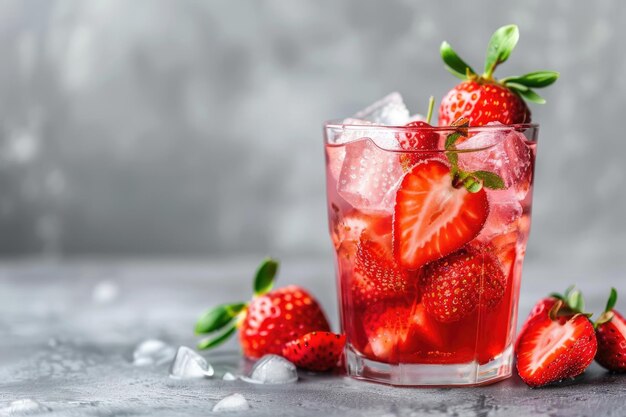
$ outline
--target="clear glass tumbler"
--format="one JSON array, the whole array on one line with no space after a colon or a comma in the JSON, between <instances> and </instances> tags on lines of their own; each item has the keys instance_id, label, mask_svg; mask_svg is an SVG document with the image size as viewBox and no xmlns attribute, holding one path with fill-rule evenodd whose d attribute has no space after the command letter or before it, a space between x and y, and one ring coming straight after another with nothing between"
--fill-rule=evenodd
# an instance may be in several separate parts
<instances>
[{"instance_id":1,"label":"clear glass tumbler","mask_svg":"<svg viewBox=\"0 0 626 417\"><path fill-rule=\"evenodd\" d=\"M479 385L503 379L511 375L518 299L522 267L529 230L538 126L530 124L505 126L497 124L474 128L450 127L423 128L343 124L339 122L329 122L324 125L329 225L335 253L341 325L347 337L346 352L347 373L356 378L397 385Z\"/></svg>"}]
</instances>

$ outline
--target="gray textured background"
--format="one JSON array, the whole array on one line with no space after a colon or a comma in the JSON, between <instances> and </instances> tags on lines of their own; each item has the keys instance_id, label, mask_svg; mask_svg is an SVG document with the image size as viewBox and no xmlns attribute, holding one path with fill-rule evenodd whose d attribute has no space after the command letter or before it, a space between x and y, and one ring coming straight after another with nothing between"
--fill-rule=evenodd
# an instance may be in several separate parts
<instances>
[{"instance_id":1,"label":"gray textured background","mask_svg":"<svg viewBox=\"0 0 626 417\"><path fill-rule=\"evenodd\" d=\"M474 65L480 67L489 35L500 25L515 22L521 27L521 40L511 60L498 71L503 76L544 68L562 71L562 79L546 93L547 106L532 105L534 119L542 123L529 262L624 263L623 251L626 235L623 157L626 151L622 123L626 88L626 36L620 26L626 19L626 8L621 1L572 2L568 0L509 2L330 1L147 1L95 0L45 1L7 0L0 2L0 45L3 57L0 67L0 256L162 255L216 256L270 253L280 256L324 256L331 250L326 227L321 121L346 116L393 90L401 91L412 111L422 111L430 94L440 97L456 82L442 67L437 46L446 38Z\"/></svg>"}]
</instances>

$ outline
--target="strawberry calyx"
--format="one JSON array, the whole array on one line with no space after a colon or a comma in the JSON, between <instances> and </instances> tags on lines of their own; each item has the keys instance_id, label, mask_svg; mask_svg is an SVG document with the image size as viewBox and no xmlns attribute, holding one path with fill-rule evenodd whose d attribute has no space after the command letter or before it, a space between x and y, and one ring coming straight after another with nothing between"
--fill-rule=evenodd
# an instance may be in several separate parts
<instances>
[{"instance_id":1,"label":"strawberry calyx","mask_svg":"<svg viewBox=\"0 0 626 417\"><path fill-rule=\"evenodd\" d=\"M519 40L519 28L515 25L506 25L496 30L489 41L483 73L479 74L470 66L454 51L449 43L444 41L439 50L447 70L454 76L463 80L474 81L481 84L498 84L507 88L528 101L540 104L545 103L545 99L538 95L533 89L546 87L554 83L559 77L559 73L554 71L537 71L518 76L512 76L497 80L493 75L496 68L507 60Z\"/></svg>"},{"instance_id":2,"label":"strawberry calyx","mask_svg":"<svg viewBox=\"0 0 626 417\"><path fill-rule=\"evenodd\" d=\"M479 170L475 171L465 171L461 169L458 164L458 151L456 147L456 143L460 138L468 136L469 119L466 117L461 117L450 125L456 129L446 137L445 146L446 151L445 154L450 164L450 168L452 182L452 186L457 189L464 188L471 193L478 193L483 187L491 189L504 189L505 185L504 181L498 174L488 171Z\"/></svg>"},{"instance_id":3,"label":"strawberry calyx","mask_svg":"<svg viewBox=\"0 0 626 417\"><path fill-rule=\"evenodd\" d=\"M611 321L615 315L613 309L616 303L617 299L617 291L615 288L611 288L611 289L605 310L603 312L599 317L594 324L594 326L596 329L601 325L607 323Z\"/></svg>"},{"instance_id":4,"label":"strawberry calyx","mask_svg":"<svg viewBox=\"0 0 626 417\"><path fill-rule=\"evenodd\" d=\"M247 312L248 302L223 303L204 312L198 319L195 326L195 335L212 334L198 343L197 348L201 350L214 348L220 345L231 337L235 332L245 317ZM254 298L259 297L269 292L273 287L279 264L277 260L268 257L263 260L257 269L253 283Z\"/></svg>"}]
</instances>

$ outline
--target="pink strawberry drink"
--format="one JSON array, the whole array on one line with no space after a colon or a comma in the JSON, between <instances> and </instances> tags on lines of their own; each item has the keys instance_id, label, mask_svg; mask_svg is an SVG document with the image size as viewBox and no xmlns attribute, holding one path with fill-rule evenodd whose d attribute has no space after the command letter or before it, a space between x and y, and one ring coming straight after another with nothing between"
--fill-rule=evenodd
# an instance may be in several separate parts
<instances>
[{"instance_id":1,"label":"pink strawberry drink","mask_svg":"<svg viewBox=\"0 0 626 417\"><path fill-rule=\"evenodd\" d=\"M463 119L454 126L434 128L423 122L412 122L400 96L396 92L350 119L325 125L325 141L329 224L335 252L341 324L347 337L346 352L347 373L354 377L398 385L468 385L492 382L510 376L512 369L512 348L522 265L529 231L537 126L530 124L506 125L493 123L480 127L469 127Z\"/></svg>"}]
</instances>

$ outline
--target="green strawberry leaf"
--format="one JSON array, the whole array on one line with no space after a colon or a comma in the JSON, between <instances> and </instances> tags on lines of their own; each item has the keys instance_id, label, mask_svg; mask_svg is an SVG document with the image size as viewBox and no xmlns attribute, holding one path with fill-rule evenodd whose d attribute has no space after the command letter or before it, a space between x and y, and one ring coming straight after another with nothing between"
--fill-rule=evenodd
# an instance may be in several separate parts
<instances>
[{"instance_id":1,"label":"green strawberry leaf","mask_svg":"<svg viewBox=\"0 0 626 417\"><path fill-rule=\"evenodd\" d=\"M607 312L611 311L614 307L616 303L617 299L617 292L615 288L611 288L611 290L609 298L606 305L605 312Z\"/></svg>"},{"instance_id":2,"label":"green strawberry leaf","mask_svg":"<svg viewBox=\"0 0 626 417\"><path fill-rule=\"evenodd\" d=\"M567 305L573 310L577 312L584 312L585 306L584 299L581 292L578 290L573 290L569 295L567 301Z\"/></svg>"},{"instance_id":3,"label":"green strawberry leaf","mask_svg":"<svg viewBox=\"0 0 626 417\"><path fill-rule=\"evenodd\" d=\"M233 335L237 328L235 324L229 327L217 336L213 338L207 338L200 341L197 346L198 350L203 350L212 348L218 346L223 343L229 338Z\"/></svg>"},{"instance_id":4,"label":"green strawberry leaf","mask_svg":"<svg viewBox=\"0 0 626 417\"><path fill-rule=\"evenodd\" d=\"M484 77L487 79L491 79L494 71L498 65L506 61L515 47L519 39L519 31L517 25L508 25L500 28L492 35L487 50L484 71Z\"/></svg>"},{"instance_id":5,"label":"green strawberry leaf","mask_svg":"<svg viewBox=\"0 0 626 417\"><path fill-rule=\"evenodd\" d=\"M530 88L524 85L512 82L511 82L507 84L506 83L506 87L518 93L525 92L529 90Z\"/></svg>"},{"instance_id":6,"label":"green strawberry leaf","mask_svg":"<svg viewBox=\"0 0 626 417\"><path fill-rule=\"evenodd\" d=\"M446 156L450 163L453 168L456 168L458 165L458 153L456 152L446 152Z\"/></svg>"},{"instance_id":7,"label":"green strawberry leaf","mask_svg":"<svg viewBox=\"0 0 626 417\"><path fill-rule=\"evenodd\" d=\"M262 295L268 292L272 289L274 283L274 279L278 270L279 262L271 258L265 258L257 270L254 282L254 294L257 296Z\"/></svg>"},{"instance_id":8,"label":"green strawberry leaf","mask_svg":"<svg viewBox=\"0 0 626 417\"><path fill-rule=\"evenodd\" d=\"M524 98L525 99L532 102L540 104L545 104L546 100L540 96L531 89L527 89L526 91L516 90L518 94Z\"/></svg>"},{"instance_id":9,"label":"green strawberry leaf","mask_svg":"<svg viewBox=\"0 0 626 417\"><path fill-rule=\"evenodd\" d=\"M441 45L440 49L440 53L448 71L458 78L465 80L468 74L476 74L474 70L463 60L456 53L448 42L444 41Z\"/></svg>"},{"instance_id":10,"label":"green strawberry leaf","mask_svg":"<svg viewBox=\"0 0 626 417\"><path fill-rule=\"evenodd\" d=\"M482 181L484 187L497 190L506 188L505 187L504 181L498 174L487 171L476 171L471 174Z\"/></svg>"},{"instance_id":11,"label":"green strawberry leaf","mask_svg":"<svg viewBox=\"0 0 626 417\"><path fill-rule=\"evenodd\" d=\"M532 88L543 88L548 86L556 82L560 75L558 72L552 71L538 71L530 73L520 76L512 77L508 77L501 80L501 82L508 86L508 84L513 83L526 86Z\"/></svg>"},{"instance_id":12,"label":"green strawberry leaf","mask_svg":"<svg viewBox=\"0 0 626 417\"><path fill-rule=\"evenodd\" d=\"M453 133L447 136L446 138L445 145L445 149L451 149L459 138L463 135L459 132L453 132Z\"/></svg>"},{"instance_id":13,"label":"green strawberry leaf","mask_svg":"<svg viewBox=\"0 0 626 417\"><path fill-rule=\"evenodd\" d=\"M195 330L195 334L204 334L216 331L222 328L231 322L247 305L243 303L234 303L232 304L223 304L215 307L203 313L196 323Z\"/></svg>"}]
</instances>

